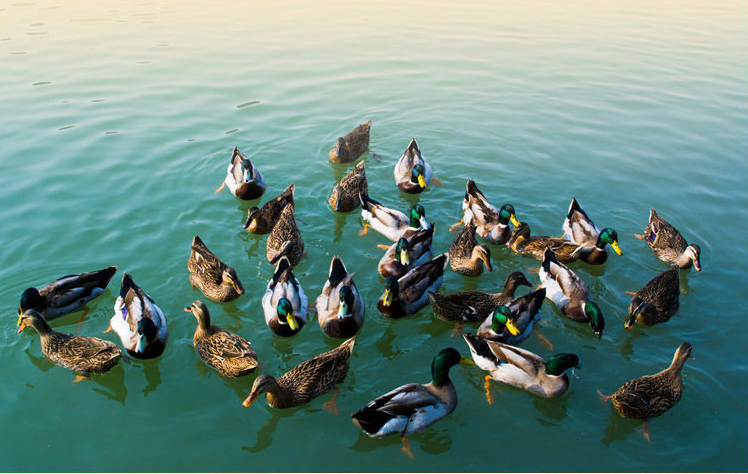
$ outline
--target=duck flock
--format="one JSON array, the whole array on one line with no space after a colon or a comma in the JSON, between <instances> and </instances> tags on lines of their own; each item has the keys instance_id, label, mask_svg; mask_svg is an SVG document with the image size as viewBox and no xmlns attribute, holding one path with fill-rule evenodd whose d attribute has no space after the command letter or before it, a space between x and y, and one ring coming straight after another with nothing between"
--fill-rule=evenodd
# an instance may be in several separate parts
<instances>
[{"instance_id":1,"label":"duck flock","mask_svg":"<svg viewBox=\"0 0 748 474\"><path fill-rule=\"evenodd\" d=\"M458 394L448 375L455 364L474 365L485 372L486 399L491 404L490 379L512 385L544 398L560 397L570 385L565 371L580 364L576 354L559 353L546 359L519 347L533 332L551 350L551 344L534 329L544 300L550 300L568 319L589 325L596 336L601 337L606 322L583 280L566 265L579 260L596 266L606 263L609 248L622 255L615 229L598 229L576 200L572 200L559 237L532 235L528 224L520 221L511 203L496 207L485 197L472 179L467 182L460 221L448 230L457 233L447 252L435 255L432 244L435 229L421 204L413 205L406 215L369 197L364 160L360 162L333 187L328 203L335 212L351 212L361 207L364 235L371 228L390 240L378 265L378 272L386 280L376 308L388 318L408 317L430 304L436 317L455 322L454 336L463 333L463 324L480 323L476 333L463 334L471 359L452 348L444 348L432 360L430 384L405 384L371 401L352 415L354 422L369 436L401 435L405 454L412 456L406 439L455 410ZM250 406L263 392L270 406L281 409L301 405L333 389L346 378L356 335L363 325L366 305L341 257L332 257L328 279L312 307L292 269L307 255L294 213L294 184L290 184L280 195L249 211L243 227L253 234L267 234L266 258L276 269L261 300L267 326L277 337L291 337L303 329L314 312L325 335L345 340L338 347L303 362L276 379L266 374L257 376L243 405ZM28 288L22 293L18 313L18 333L31 326L40 334L42 352L50 361L77 373L76 381L110 370L124 355L116 344L106 340L56 332L47 321L84 308L87 302L102 294L118 268L113 266L102 270L62 277L40 288ZM641 239L671 268L656 276L631 297L625 327L666 322L679 310L679 271L691 268L701 272L700 250L652 209ZM167 318L154 300L125 273L110 322L128 356L146 360L160 356L168 343ZM603 400L611 400L621 416L644 420L644 433L649 441L646 420L660 415L680 401L682 391L681 370L692 349L685 341L677 348L671 365L660 372L629 381ZM208 306L199 300L184 308L198 320L193 340L197 355L225 377L241 377L257 371L260 358L246 339L211 324ZM493 294L476 291L439 293L447 266L459 274L475 276L492 269L489 247L477 240L507 246L517 253L540 260L539 285L525 296L513 296L519 286L534 287L519 270L508 275L502 292ZM208 299L224 303L240 297L245 290L235 270L215 256L196 234L187 263L190 286L199 288ZM405 193L415 194L441 184L413 138L394 167L396 186ZM235 147L223 184L240 200L258 200L266 190L263 174ZM332 162L352 163L368 151L371 120L338 139L328 156Z\"/></svg>"}]
</instances>

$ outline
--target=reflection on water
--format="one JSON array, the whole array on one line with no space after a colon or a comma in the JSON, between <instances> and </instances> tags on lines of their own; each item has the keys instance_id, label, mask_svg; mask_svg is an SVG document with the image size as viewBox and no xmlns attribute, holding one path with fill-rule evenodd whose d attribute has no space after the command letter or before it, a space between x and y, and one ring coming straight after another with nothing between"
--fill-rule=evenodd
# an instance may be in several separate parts
<instances>
[{"instance_id":1,"label":"reflection on water","mask_svg":"<svg viewBox=\"0 0 748 474\"><path fill-rule=\"evenodd\" d=\"M608 446L614 441L623 440L636 431L643 428L643 421L621 417L614 408L610 407L609 423L605 428L604 435L601 439L602 443ZM650 435L651 433L651 425L650 427ZM644 439L643 434L640 435Z\"/></svg>"},{"instance_id":2,"label":"reflection on water","mask_svg":"<svg viewBox=\"0 0 748 474\"><path fill-rule=\"evenodd\" d=\"M120 363L104 374L91 374L90 378L90 382L100 386L102 388L93 388L93 391L102 395L108 399L120 402L124 407L127 394L127 389L125 385L125 370L122 363ZM77 382L80 384L88 383L89 381Z\"/></svg>"}]
</instances>

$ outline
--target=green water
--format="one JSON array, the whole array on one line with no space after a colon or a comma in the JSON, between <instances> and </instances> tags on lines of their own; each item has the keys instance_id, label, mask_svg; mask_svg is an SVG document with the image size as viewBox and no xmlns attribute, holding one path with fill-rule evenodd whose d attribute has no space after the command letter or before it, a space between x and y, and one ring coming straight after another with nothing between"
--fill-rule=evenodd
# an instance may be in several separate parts
<instances>
[{"instance_id":1,"label":"green water","mask_svg":"<svg viewBox=\"0 0 748 474\"><path fill-rule=\"evenodd\" d=\"M385 2L237 4L229 2L35 2L0 3L0 226L0 302L5 311L0 350L3 363L0 407L0 471L745 471L748 467L747 201L748 17L744 2L557 2L413 3ZM401 454L399 438L370 439L350 422L349 415L374 397L406 382L428 382L431 358L447 345L469 354L463 340L450 338L452 324L436 319L428 308L405 320L386 320L375 308L383 284L376 271L384 238L375 233L359 238L359 214L335 215L325 202L333 183L352 167L328 163L327 154L336 137L369 118L373 122L370 147L382 161L365 156L371 196L401 210L418 200L436 226L435 251L446 251L454 235L445 230L458 219L466 179L473 178L495 205L510 201L536 234L557 234L573 195L600 227L616 228L624 254L599 267L573 264L603 310L607 324L601 340L545 302L539 328L559 352L576 352L582 363L563 398L548 401L511 387L493 385L496 404L486 404L479 369L459 366L451 371L460 402L450 416L410 439L415 461ZM262 401L245 410L241 405L255 376L225 380L196 357L191 342L196 323L182 308L203 295L189 286L186 262L194 233L237 270L247 293L230 304L208 303L214 322L251 340L268 374L278 375L338 342L323 335L315 319L293 339L276 338L266 327L259 301L273 269L264 258L265 238L249 235L240 227L251 203L240 202L226 191L214 196L235 145L259 166L269 184L262 203L294 181L300 226L308 255L295 272L311 300L320 293L333 255L342 255L367 303L366 322L358 337L349 373L338 394L339 417L321 409L329 394L295 410L274 410ZM77 329L80 312L52 322L55 330L100 336L108 323L124 270L154 298L169 318L169 343L161 359L124 364L87 382L71 384L73 374L46 361L33 330L15 335L15 311L21 290L72 273L113 265L121 269ZM682 272L681 316L652 328L623 329L628 296L665 267L634 234L643 230L652 206L702 249L703 273ZM595 394L612 392L626 380L664 369L683 340L693 343L693 356L684 367L684 397L675 408L650 422L651 445L638 432L640 422L622 419ZM392 166L413 136L444 185L414 197L401 194L394 185ZM470 279L447 271L442 291L496 290L509 272L538 266L535 261L492 246L494 272ZM547 358L551 353L533 336L523 346Z\"/></svg>"}]
</instances>

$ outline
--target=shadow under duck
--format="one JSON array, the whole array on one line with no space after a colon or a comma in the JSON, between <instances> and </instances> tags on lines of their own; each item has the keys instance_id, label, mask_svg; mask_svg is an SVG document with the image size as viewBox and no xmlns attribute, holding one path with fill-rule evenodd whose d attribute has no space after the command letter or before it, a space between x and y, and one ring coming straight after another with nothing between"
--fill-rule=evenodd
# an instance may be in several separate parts
<instances>
[{"instance_id":1,"label":"shadow under duck","mask_svg":"<svg viewBox=\"0 0 748 474\"><path fill-rule=\"evenodd\" d=\"M336 141L336 143L329 153L329 159L334 162L345 163L352 162L368 151L370 137L371 119L355 128L343 137L339 137Z\"/></svg>"},{"instance_id":2,"label":"shadow under duck","mask_svg":"<svg viewBox=\"0 0 748 474\"><path fill-rule=\"evenodd\" d=\"M333 187L333 191L328 200L328 202L334 211L341 212L348 212L352 211L361 205L360 194L368 195L368 186L365 171L365 162L361 161Z\"/></svg>"},{"instance_id":3,"label":"shadow under duck","mask_svg":"<svg viewBox=\"0 0 748 474\"><path fill-rule=\"evenodd\" d=\"M335 348L300 364L276 379L266 374L258 376L254 381L250 394L243 402L243 407L249 407L262 393L266 393L266 397L268 404L275 408L288 408L308 403L315 398L331 390L346 377L350 362L351 353L355 342L355 338L350 338Z\"/></svg>"},{"instance_id":4,"label":"shadow under duck","mask_svg":"<svg viewBox=\"0 0 748 474\"><path fill-rule=\"evenodd\" d=\"M663 272L656 276L637 292L633 296L628 309L628 317L625 323L625 328L630 329L635 323L649 325L668 321L679 310L679 271L677 267Z\"/></svg>"},{"instance_id":5,"label":"shadow under duck","mask_svg":"<svg viewBox=\"0 0 748 474\"><path fill-rule=\"evenodd\" d=\"M64 276L39 288L28 288L22 293L17 314L22 315L25 311L33 309L41 315L45 320L49 321L59 317L82 309L88 302L102 294L117 270L116 265L101 270Z\"/></svg>"},{"instance_id":6,"label":"shadow under duck","mask_svg":"<svg viewBox=\"0 0 748 474\"><path fill-rule=\"evenodd\" d=\"M261 208L253 207L248 210L248 214L243 227L251 233L260 235L269 233L277 222L284 208L289 204L293 206L294 202L294 193L295 187L292 183L279 195L264 204Z\"/></svg>"},{"instance_id":7,"label":"shadow under duck","mask_svg":"<svg viewBox=\"0 0 748 474\"><path fill-rule=\"evenodd\" d=\"M211 324L210 314L208 308L203 302L197 300L183 310L190 312L196 317L198 324L193 337L193 346L202 360L215 369L222 375L228 377L239 377L249 374L258 367L257 357L249 342L237 335Z\"/></svg>"},{"instance_id":8,"label":"shadow under duck","mask_svg":"<svg viewBox=\"0 0 748 474\"><path fill-rule=\"evenodd\" d=\"M504 287L501 293L492 294L475 290L444 294L428 292L434 314L441 319L449 321L475 322L485 320L498 306L507 304L514 299L514 294L520 285L532 287L522 272L513 272L507 276Z\"/></svg>"},{"instance_id":9,"label":"shadow under duck","mask_svg":"<svg viewBox=\"0 0 748 474\"><path fill-rule=\"evenodd\" d=\"M596 227L594 223L587 215L575 198L573 198L568 211L567 216L562 226L564 239L576 244L580 246L579 253L579 259L586 263L595 265L604 263L608 257L606 245L610 245L619 256L623 254L618 243L618 236L615 230L609 228L605 228L601 231Z\"/></svg>"}]
</instances>

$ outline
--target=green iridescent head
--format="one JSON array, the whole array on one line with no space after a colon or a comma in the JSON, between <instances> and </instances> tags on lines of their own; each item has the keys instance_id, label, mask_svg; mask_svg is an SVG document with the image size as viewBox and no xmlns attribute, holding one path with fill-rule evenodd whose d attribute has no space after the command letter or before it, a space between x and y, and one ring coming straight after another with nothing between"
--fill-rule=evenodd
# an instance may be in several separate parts
<instances>
[{"instance_id":1,"label":"green iridescent head","mask_svg":"<svg viewBox=\"0 0 748 474\"><path fill-rule=\"evenodd\" d=\"M425 210L422 205L416 204L411 208L410 215L410 227L428 229L429 225L425 217Z\"/></svg>"},{"instance_id":2,"label":"green iridescent head","mask_svg":"<svg viewBox=\"0 0 748 474\"><path fill-rule=\"evenodd\" d=\"M464 357L454 348L447 348L440 351L435 357L432 362L431 370L432 374L432 381L435 386L442 386L450 383L449 374L450 368L457 364L468 365L474 365L473 361Z\"/></svg>"},{"instance_id":3,"label":"green iridescent head","mask_svg":"<svg viewBox=\"0 0 748 474\"><path fill-rule=\"evenodd\" d=\"M565 370L574 367L579 367L579 361L578 356L574 354L561 353L551 357L546 363L546 368L545 370L546 374L554 376L559 376L563 374Z\"/></svg>"},{"instance_id":4,"label":"green iridescent head","mask_svg":"<svg viewBox=\"0 0 748 474\"><path fill-rule=\"evenodd\" d=\"M285 321L289 326L293 330L297 330L299 326L294 314L292 304L287 298L281 298L278 303L277 313L281 322Z\"/></svg>"},{"instance_id":5,"label":"green iridescent head","mask_svg":"<svg viewBox=\"0 0 748 474\"><path fill-rule=\"evenodd\" d=\"M604 249L606 244L609 244L618 255L622 255L622 252L619 246L617 232L610 228L604 228L600 233L596 245L599 248Z\"/></svg>"},{"instance_id":6,"label":"green iridescent head","mask_svg":"<svg viewBox=\"0 0 748 474\"><path fill-rule=\"evenodd\" d=\"M342 318L352 313L353 307L354 296L352 291L349 286L342 286L339 291L339 297L340 303L337 317Z\"/></svg>"},{"instance_id":7,"label":"green iridescent head","mask_svg":"<svg viewBox=\"0 0 748 474\"><path fill-rule=\"evenodd\" d=\"M409 257L408 253L409 247L408 241L404 238L400 238L397 243L395 250L395 259L399 262L404 266L408 266L410 264Z\"/></svg>"},{"instance_id":8,"label":"green iridescent head","mask_svg":"<svg viewBox=\"0 0 748 474\"><path fill-rule=\"evenodd\" d=\"M602 313L598 305L593 301L589 301L584 304L583 310L585 314L589 320L590 325L598 337L601 337L603 330L605 325Z\"/></svg>"},{"instance_id":9,"label":"green iridescent head","mask_svg":"<svg viewBox=\"0 0 748 474\"><path fill-rule=\"evenodd\" d=\"M499 216L499 224L506 226L510 220L515 227L519 227L520 223L516 218L515 210L511 204L506 204L500 209Z\"/></svg>"},{"instance_id":10,"label":"green iridescent head","mask_svg":"<svg viewBox=\"0 0 748 474\"><path fill-rule=\"evenodd\" d=\"M499 334L503 333L504 328L508 329L510 333L515 336L521 333L520 332L513 322L513 318L511 310L507 306L501 305L495 309L492 316L491 329L494 333Z\"/></svg>"}]
</instances>

